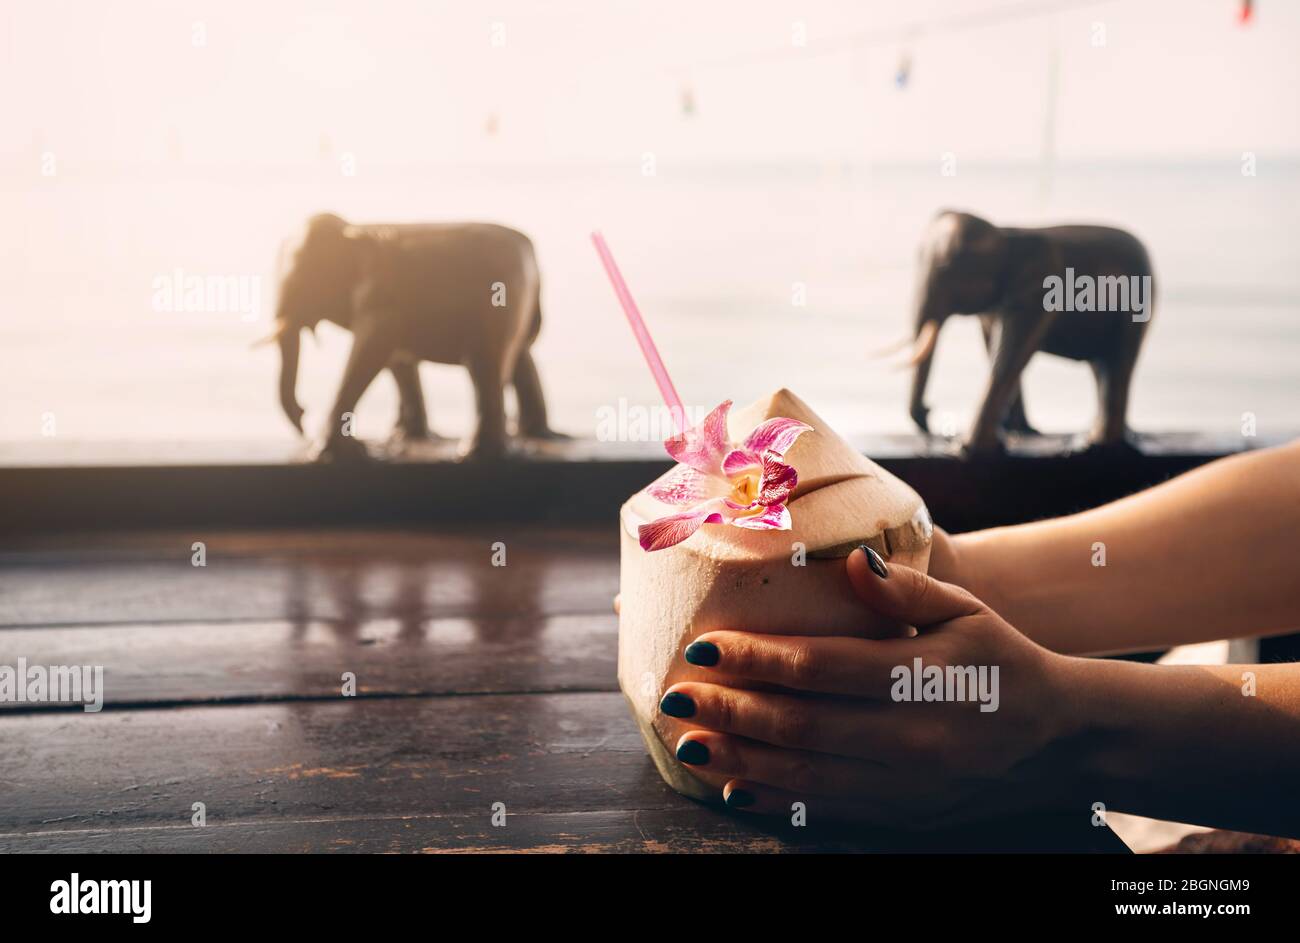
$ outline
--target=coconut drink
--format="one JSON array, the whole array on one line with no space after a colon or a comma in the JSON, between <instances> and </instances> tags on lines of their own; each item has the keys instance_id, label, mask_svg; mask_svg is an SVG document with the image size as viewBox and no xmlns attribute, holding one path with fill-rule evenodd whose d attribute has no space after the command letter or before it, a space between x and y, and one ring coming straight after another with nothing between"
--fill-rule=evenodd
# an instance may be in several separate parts
<instances>
[{"instance_id":1,"label":"coconut drink","mask_svg":"<svg viewBox=\"0 0 1300 943\"><path fill-rule=\"evenodd\" d=\"M678 431L664 443L678 465L631 497L621 508L620 605L618 677L647 748L664 780L680 793L702 799L720 799L725 778L683 765L672 749L689 724L659 711L661 695L676 682L717 680L684 660L684 649L702 633L726 629L778 634L865 635L870 622L847 580L844 560L854 548L866 544L887 560L924 571L929 563L932 527L927 509L915 491L856 451L789 390L781 389L734 413L730 401L718 405L697 428L684 429L685 410L635 302L601 234L592 233L592 241Z\"/></svg>"},{"instance_id":2,"label":"coconut drink","mask_svg":"<svg viewBox=\"0 0 1300 943\"><path fill-rule=\"evenodd\" d=\"M844 557L864 543L889 561L924 570L929 560L932 526L924 503L910 487L853 449L792 392L782 389L734 413L725 402L699 426L667 441L669 452L680 464L625 502L620 512L621 544L618 676L648 750L663 778L677 791L698 798L719 798L725 778L680 764L674 756L674 745L691 724L659 712L661 695L676 682L717 680L684 660L684 649L699 635L722 628L784 634L862 635L868 620L844 573Z\"/></svg>"}]
</instances>

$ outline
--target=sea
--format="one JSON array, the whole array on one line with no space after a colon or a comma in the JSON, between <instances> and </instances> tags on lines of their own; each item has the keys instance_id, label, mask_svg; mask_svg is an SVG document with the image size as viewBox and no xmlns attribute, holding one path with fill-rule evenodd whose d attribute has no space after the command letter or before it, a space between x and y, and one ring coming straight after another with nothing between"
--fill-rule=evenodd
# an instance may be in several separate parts
<instances>
[{"instance_id":1,"label":"sea","mask_svg":"<svg viewBox=\"0 0 1300 943\"><path fill-rule=\"evenodd\" d=\"M1134 383L1129 422L1142 432L1193 431L1278 437L1300 432L1300 162L1259 156L1252 176L1235 156L1194 162L1015 164L926 164L672 164L365 166L346 176L335 161L257 169L161 163L155 166L72 168L0 180L5 210L0 242L5 272L0 320L0 443L14 456L50 443L294 442L297 436L277 408L275 349L252 345L271 328L278 250L309 215L328 210L364 222L487 220L512 225L533 237L542 270L544 324L535 352L556 429L597 438L611 410L651 410L662 402L588 239L593 229L605 233L687 408L704 411L727 398L743 404L781 386L794 390L835 429L854 436L908 431L908 372L870 354L908 333L918 245L931 218L942 208L965 209L1007 226L1092 222L1128 228L1146 243L1155 264L1158 299ZM975 319L953 318L941 334L928 397L935 425L958 433L968 426L987 379L987 359ZM1084 431L1093 420L1097 396L1087 367L1039 353L1027 369L1023 391L1030 421L1046 432ZM314 343L305 339L299 389L309 428L323 420L350 346L347 331L323 324ZM461 437L473 428L473 394L463 368L426 364L421 368L431 423L442 434ZM396 416L396 390L386 374L365 394L357 413L357 434L382 439ZM231 280L245 289L216 304L187 305L167 288L193 276Z\"/></svg>"}]
</instances>

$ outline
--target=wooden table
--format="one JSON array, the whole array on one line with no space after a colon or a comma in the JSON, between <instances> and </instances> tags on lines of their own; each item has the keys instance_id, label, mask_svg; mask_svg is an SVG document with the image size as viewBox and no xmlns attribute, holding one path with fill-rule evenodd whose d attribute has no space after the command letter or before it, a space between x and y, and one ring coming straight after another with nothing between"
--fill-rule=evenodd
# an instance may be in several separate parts
<instances>
[{"instance_id":1,"label":"wooden table","mask_svg":"<svg viewBox=\"0 0 1300 943\"><path fill-rule=\"evenodd\" d=\"M428 851L1125 850L1107 829L1090 827L1086 816L1031 817L928 838L773 824L684 799L663 785L644 751L615 681L617 546L615 528L480 527L451 531L109 532L7 538L0 556L0 664L104 665L107 706L99 713L47 704L0 704L0 851ZM195 540L206 545L206 567L191 565ZM491 565L495 541L505 543L506 567ZM355 676L356 697L341 694L347 672ZM492 824L497 803L505 804L505 827ZM192 824L201 802L207 824Z\"/></svg>"}]
</instances>

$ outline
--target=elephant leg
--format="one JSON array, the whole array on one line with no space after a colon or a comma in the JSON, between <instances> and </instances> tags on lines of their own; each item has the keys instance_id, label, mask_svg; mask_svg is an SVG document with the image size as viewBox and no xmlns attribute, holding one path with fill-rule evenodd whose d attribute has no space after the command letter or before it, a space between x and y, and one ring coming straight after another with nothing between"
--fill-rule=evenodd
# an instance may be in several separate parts
<instances>
[{"instance_id":1,"label":"elephant leg","mask_svg":"<svg viewBox=\"0 0 1300 943\"><path fill-rule=\"evenodd\" d=\"M429 431L423 393L418 370L418 362L398 354L389 361L388 369L395 381L399 394L399 413L393 434L395 438L407 440L421 440L427 438L438 438Z\"/></svg>"},{"instance_id":2,"label":"elephant leg","mask_svg":"<svg viewBox=\"0 0 1300 943\"><path fill-rule=\"evenodd\" d=\"M353 436L354 412L361 396L392 357L394 345L387 333L375 328L364 328L354 333L353 343L338 391L325 430L325 441L318 458L325 460L366 457L367 453L363 444Z\"/></svg>"},{"instance_id":3,"label":"elephant leg","mask_svg":"<svg viewBox=\"0 0 1300 943\"><path fill-rule=\"evenodd\" d=\"M1092 445L1104 445L1113 431L1110 427L1111 403L1115 381L1110 365L1103 361L1090 361L1089 365L1094 376L1097 390L1097 414L1087 440Z\"/></svg>"},{"instance_id":4,"label":"elephant leg","mask_svg":"<svg viewBox=\"0 0 1300 943\"><path fill-rule=\"evenodd\" d=\"M470 445L467 457L473 459L491 458L505 454L507 438L504 389L505 382L504 371L499 357L493 355L474 358L467 365L475 391L478 420L476 431Z\"/></svg>"},{"instance_id":5,"label":"elephant leg","mask_svg":"<svg viewBox=\"0 0 1300 943\"><path fill-rule=\"evenodd\" d=\"M520 351L515 363L512 379L519 410L518 423L519 434L526 437L541 438L556 438L561 436L549 428L545 400L537 368L529 350L525 348Z\"/></svg>"},{"instance_id":6,"label":"elephant leg","mask_svg":"<svg viewBox=\"0 0 1300 943\"><path fill-rule=\"evenodd\" d=\"M1007 431L1027 435L1038 435L1037 430L1029 424L1024 410L1023 399L1023 381L1019 377L1014 385L1010 404L1001 424L1001 428Z\"/></svg>"},{"instance_id":7,"label":"elephant leg","mask_svg":"<svg viewBox=\"0 0 1300 943\"><path fill-rule=\"evenodd\" d=\"M1002 446L998 433L1019 385L1020 376L1046 333L1051 315L1033 309L1025 311L1011 311L999 317L994 333L993 354L990 375L983 402L978 412L966 446L968 453L986 453L998 451Z\"/></svg>"},{"instance_id":8,"label":"elephant leg","mask_svg":"<svg viewBox=\"0 0 1300 943\"><path fill-rule=\"evenodd\" d=\"M1109 356L1090 362L1098 387L1098 415L1090 436L1090 444L1100 446L1112 446L1129 442L1129 432L1126 420L1132 378L1142 343L1148 326L1148 322L1134 322L1126 320L1122 326L1121 339Z\"/></svg>"},{"instance_id":9,"label":"elephant leg","mask_svg":"<svg viewBox=\"0 0 1300 943\"><path fill-rule=\"evenodd\" d=\"M1014 389L1010 405L1000 427L1008 431L1029 435L1037 435L1038 431L1029 424L1023 405L1023 385L1018 376ZM993 351L994 320L992 316L980 316L980 322L987 353L992 357Z\"/></svg>"},{"instance_id":10,"label":"elephant leg","mask_svg":"<svg viewBox=\"0 0 1300 943\"><path fill-rule=\"evenodd\" d=\"M1029 424L1023 405L1023 389L1021 381L1016 383L1012 400L1002 426L1005 430L1026 435L1037 435L1038 431Z\"/></svg>"}]
</instances>

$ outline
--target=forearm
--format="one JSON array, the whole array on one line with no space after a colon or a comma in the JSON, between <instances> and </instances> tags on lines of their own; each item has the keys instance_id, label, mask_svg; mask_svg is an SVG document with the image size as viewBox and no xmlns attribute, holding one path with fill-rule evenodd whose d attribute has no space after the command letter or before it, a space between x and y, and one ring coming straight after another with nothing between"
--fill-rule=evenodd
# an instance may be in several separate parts
<instances>
[{"instance_id":1,"label":"forearm","mask_svg":"<svg viewBox=\"0 0 1300 943\"><path fill-rule=\"evenodd\" d=\"M1136 495L1087 512L1052 520L959 535L951 539L966 586L1023 632L1048 648L1067 653L1128 651L1228 637L1276 633L1300 625L1300 580L1296 580L1295 563L1300 520L1300 447L1299 443L1218 461Z\"/></svg>"},{"instance_id":2,"label":"forearm","mask_svg":"<svg viewBox=\"0 0 1300 943\"><path fill-rule=\"evenodd\" d=\"M1073 725L1065 739L1072 785L1085 789L1089 802L1102 802L1107 809L1235 830L1300 837L1300 665L1181 667L1069 658L1063 689L1067 700L1064 712Z\"/></svg>"}]
</instances>

